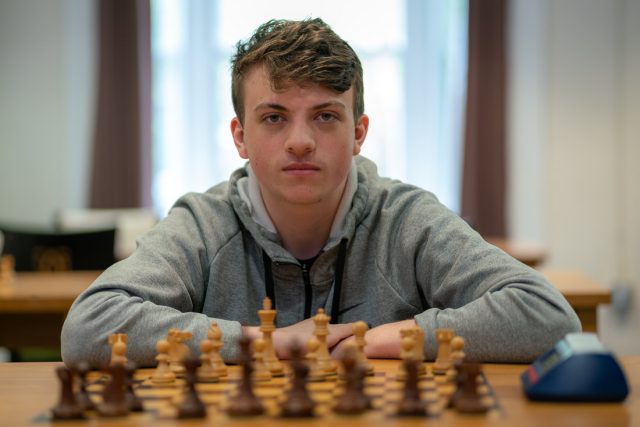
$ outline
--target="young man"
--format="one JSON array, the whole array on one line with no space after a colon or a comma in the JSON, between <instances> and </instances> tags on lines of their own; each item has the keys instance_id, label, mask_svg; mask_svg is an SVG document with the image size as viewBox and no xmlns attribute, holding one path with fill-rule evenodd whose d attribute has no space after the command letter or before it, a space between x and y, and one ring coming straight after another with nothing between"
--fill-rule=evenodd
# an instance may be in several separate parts
<instances>
[{"instance_id":1,"label":"young man","mask_svg":"<svg viewBox=\"0 0 640 427\"><path fill-rule=\"evenodd\" d=\"M364 113L361 63L352 48L319 19L300 21L271 21L261 26L247 43L239 43L233 62L233 100L236 116L230 126L238 154L249 163L232 174L231 179L202 194L189 194L180 199L163 221L141 239L134 254L105 271L73 304L62 333L62 356L69 365L86 359L95 365L106 363L109 357L107 338L110 333L128 333L128 357L142 365L154 364L155 345L172 327L192 331L194 352L213 318L220 324L225 338L224 358L236 358L235 342L240 335L259 336L257 312L268 295L276 304L278 329L274 335L275 350L283 357L292 338L309 339L314 328L310 318L320 306L333 317L328 343L337 353L351 335L351 323L362 319L369 324L367 354L372 357L398 357L400 329L418 324L426 334L425 351L428 358L436 356L435 328L450 327L467 340L466 353L470 359L486 361L531 361L569 332L580 330L579 320L564 298L540 275L489 244L425 190L377 176L375 164L358 155L367 134L369 119Z\"/></svg>"}]
</instances>

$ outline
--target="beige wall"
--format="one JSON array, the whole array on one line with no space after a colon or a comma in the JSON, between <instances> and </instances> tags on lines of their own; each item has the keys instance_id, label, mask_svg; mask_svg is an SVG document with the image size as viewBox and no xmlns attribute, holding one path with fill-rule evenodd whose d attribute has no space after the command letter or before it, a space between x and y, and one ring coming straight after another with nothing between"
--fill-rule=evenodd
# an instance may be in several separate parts
<instances>
[{"instance_id":1,"label":"beige wall","mask_svg":"<svg viewBox=\"0 0 640 427\"><path fill-rule=\"evenodd\" d=\"M584 271L600 282L614 289L625 286L640 298L640 214L639 191L640 173L636 163L640 158L640 94L637 81L640 74L640 1L634 0L517 0L512 3L510 32L513 36L510 48L511 58L509 138L510 150L509 229L513 238L542 242L549 250L548 268L576 268ZM630 314L621 317L612 307L601 309L600 329L603 341L620 353L640 353L640 305L636 301Z\"/></svg>"},{"instance_id":2,"label":"beige wall","mask_svg":"<svg viewBox=\"0 0 640 427\"><path fill-rule=\"evenodd\" d=\"M87 0L1 0L0 8L0 222L43 225L49 225L56 210L63 207L80 207L86 204L88 160L93 119L95 59L95 2Z\"/></svg>"}]
</instances>

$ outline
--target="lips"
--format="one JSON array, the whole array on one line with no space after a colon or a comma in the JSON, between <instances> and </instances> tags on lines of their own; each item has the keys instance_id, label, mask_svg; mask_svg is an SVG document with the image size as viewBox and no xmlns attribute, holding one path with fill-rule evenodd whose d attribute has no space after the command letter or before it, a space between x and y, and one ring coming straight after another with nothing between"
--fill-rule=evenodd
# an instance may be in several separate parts
<instances>
[{"instance_id":1,"label":"lips","mask_svg":"<svg viewBox=\"0 0 640 427\"><path fill-rule=\"evenodd\" d=\"M283 170L287 172L300 172L300 173L317 171L321 169L317 165L310 163L293 163L284 167Z\"/></svg>"}]
</instances>

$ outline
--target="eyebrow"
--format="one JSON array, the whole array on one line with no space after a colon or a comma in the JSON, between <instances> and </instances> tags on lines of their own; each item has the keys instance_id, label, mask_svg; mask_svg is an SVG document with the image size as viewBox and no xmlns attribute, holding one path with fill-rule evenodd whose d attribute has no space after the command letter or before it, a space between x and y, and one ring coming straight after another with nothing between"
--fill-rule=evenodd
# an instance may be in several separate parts
<instances>
[{"instance_id":1,"label":"eyebrow","mask_svg":"<svg viewBox=\"0 0 640 427\"><path fill-rule=\"evenodd\" d=\"M321 103L313 106L312 109L317 110L323 109L329 107L337 107L342 110L346 110L346 106L342 102L336 101L326 101L328 102ZM287 111L287 108L282 105L275 103L270 103L261 103L257 105L254 109L254 111L265 109L273 109L279 111Z\"/></svg>"}]
</instances>

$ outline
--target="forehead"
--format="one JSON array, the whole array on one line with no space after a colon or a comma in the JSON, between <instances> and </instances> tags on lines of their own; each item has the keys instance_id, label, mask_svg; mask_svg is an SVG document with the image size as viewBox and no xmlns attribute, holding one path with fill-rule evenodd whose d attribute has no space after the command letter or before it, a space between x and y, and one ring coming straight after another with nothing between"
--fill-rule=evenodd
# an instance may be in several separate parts
<instances>
[{"instance_id":1,"label":"forehead","mask_svg":"<svg viewBox=\"0 0 640 427\"><path fill-rule=\"evenodd\" d=\"M261 66L254 66L245 75L243 83L243 96L246 109L252 109L252 105L267 102L282 102L287 101L292 102L296 101L323 102L338 101L345 104L345 107L352 109L353 97L353 92L352 88L342 93L338 92L333 89L308 81L298 82L273 82L267 70Z\"/></svg>"}]
</instances>

